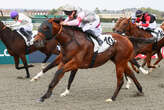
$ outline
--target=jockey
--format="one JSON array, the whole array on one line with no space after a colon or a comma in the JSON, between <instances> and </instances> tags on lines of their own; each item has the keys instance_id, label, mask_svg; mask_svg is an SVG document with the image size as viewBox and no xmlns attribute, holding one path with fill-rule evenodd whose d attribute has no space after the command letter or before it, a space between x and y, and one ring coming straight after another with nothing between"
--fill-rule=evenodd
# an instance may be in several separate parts
<instances>
[{"instance_id":1,"label":"jockey","mask_svg":"<svg viewBox=\"0 0 164 110\"><path fill-rule=\"evenodd\" d=\"M150 14L147 12L143 13L143 11L139 10L137 10L135 14L137 18L136 19L136 25L140 27L138 28L143 28L144 30L152 32L153 38L155 41L153 48L154 49L156 50L157 48L158 37L161 36L158 34L160 34L157 28L156 19L156 17L154 15Z\"/></svg>"},{"instance_id":2,"label":"jockey","mask_svg":"<svg viewBox=\"0 0 164 110\"><path fill-rule=\"evenodd\" d=\"M157 26L156 21L156 17L154 15L150 14L147 12L143 13L143 11L139 10L137 10L135 14L137 18L136 19L136 25L139 26L139 27L145 29L143 30L147 30L153 32L154 32L154 30Z\"/></svg>"},{"instance_id":3,"label":"jockey","mask_svg":"<svg viewBox=\"0 0 164 110\"><path fill-rule=\"evenodd\" d=\"M92 35L93 38L97 41L100 46L104 43L103 42L99 37L101 36L102 30L100 23L100 19L98 15L97 15L93 12L85 11L87 10L83 11L85 10L78 11L75 7L71 6L69 7L68 5L67 8L66 6L64 10L63 10L66 15L68 16L64 21L60 23L61 25L76 26L81 27L83 31L88 33Z\"/></svg>"},{"instance_id":4,"label":"jockey","mask_svg":"<svg viewBox=\"0 0 164 110\"><path fill-rule=\"evenodd\" d=\"M23 13L19 13L19 15L17 11L13 11L10 13L10 17L15 21L15 24L10 25L10 26L12 29L20 31L23 35L27 37L27 39L28 41L30 37L31 38L33 26L32 21L29 17L25 16Z\"/></svg>"}]
</instances>

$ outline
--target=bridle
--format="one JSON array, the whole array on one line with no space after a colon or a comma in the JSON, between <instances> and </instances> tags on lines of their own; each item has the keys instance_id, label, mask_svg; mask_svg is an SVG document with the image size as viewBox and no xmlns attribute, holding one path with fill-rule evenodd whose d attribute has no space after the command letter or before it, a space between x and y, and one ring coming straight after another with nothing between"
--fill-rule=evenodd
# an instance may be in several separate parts
<instances>
[{"instance_id":1,"label":"bridle","mask_svg":"<svg viewBox=\"0 0 164 110\"><path fill-rule=\"evenodd\" d=\"M64 26L60 25L60 29L59 29L58 33L53 35L53 34L52 32L52 37L56 37L55 38L60 35L63 29L63 27ZM42 36L38 34L38 36L42 37Z\"/></svg>"}]
</instances>

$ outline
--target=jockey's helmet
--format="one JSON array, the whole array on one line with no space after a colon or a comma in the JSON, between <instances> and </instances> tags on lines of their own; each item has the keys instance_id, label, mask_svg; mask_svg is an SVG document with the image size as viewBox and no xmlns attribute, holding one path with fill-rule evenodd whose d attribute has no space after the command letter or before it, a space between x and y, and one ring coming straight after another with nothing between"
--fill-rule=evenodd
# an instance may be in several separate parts
<instances>
[{"instance_id":1,"label":"jockey's helmet","mask_svg":"<svg viewBox=\"0 0 164 110\"><path fill-rule=\"evenodd\" d=\"M77 12L77 8L75 6L69 5L67 5L63 7L63 10L66 15L71 15L73 11Z\"/></svg>"},{"instance_id":2,"label":"jockey's helmet","mask_svg":"<svg viewBox=\"0 0 164 110\"><path fill-rule=\"evenodd\" d=\"M143 13L143 11L141 10L137 10L135 14L137 16L135 17L140 17Z\"/></svg>"},{"instance_id":3,"label":"jockey's helmet","mask_svg":"<svg viewBox=\"0 0 164 110\"><path fill-rule=\"evenodd\" d=\"M19 15L17 11L13 11L10 13L10 17L13 19L15 19L15 17L17 17Z\"/></svg>"}]
</instances>

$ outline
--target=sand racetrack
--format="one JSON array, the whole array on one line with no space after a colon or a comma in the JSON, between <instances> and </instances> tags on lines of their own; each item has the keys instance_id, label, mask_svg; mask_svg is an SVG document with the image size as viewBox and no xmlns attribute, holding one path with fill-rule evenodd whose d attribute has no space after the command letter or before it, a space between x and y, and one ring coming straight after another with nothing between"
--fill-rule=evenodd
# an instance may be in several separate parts
<instances>
[{"instance_id":1,"label":"sand racetrack","mask_svg":"<svg viewBox=\"0 0 164 110\"><path fill-rule=\"evenodd\" d=\"M136 96L137 90L133 82L129 90L125 89L125 82L115 102L106 103L105 100L113 95L116 85L116 81L115 66L109 61L104 65L100 67L92 69L79 70L76 76L71 88L70 95L64 97L60 97L60 93L64 91L66 87L68 78L70 73L66 73L63 79L59 83L53 92L53 96L45 101L44 103L40 103L35 100L37 99L45 93L52 78L57 68L55 68L47 72L41 79L36 82L30 82L29 79L17 79L17 76L25 76L25 70L16 70L14 65L0 65L0 110L164 110L164 60L160 63L161 67L155 70L149 75L135 74L143 88L144 96ZM33 76L40 71L40 64L33 64L36 66L30 69L31 76Z\"/></svg>"}]
</instances>

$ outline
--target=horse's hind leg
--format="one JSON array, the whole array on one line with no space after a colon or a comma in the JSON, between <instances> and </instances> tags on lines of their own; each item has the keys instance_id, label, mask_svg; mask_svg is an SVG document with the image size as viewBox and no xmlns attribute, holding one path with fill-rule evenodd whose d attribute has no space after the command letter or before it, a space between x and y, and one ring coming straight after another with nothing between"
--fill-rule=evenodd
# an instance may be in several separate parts
<instances>
[{"instance_id":1,"label":"horse's hind leg","mask_svg":"<svg viewBox=\"0 0 164 110\"><path fill-rule=\"evenodd\" d=\"M24 67L26 71L26 78L30 78L30 74L29 73L27 61L25 55L21 55L23 56L20 56L22 61L24 65Z\"/></svg>"},{"instance_id":2,"label":"horse's hind leg","mask_svg":"<svg viewBox=\"0 0 164 110\"><path fill-rule=\"evenodd\" d=\"M13 56L14 58L15 64L15 68L19 70L20 69L19 66L19 57L17 56Z\"/></svg>"},{"instance_id":3,"label":"horse's hind leg","mask_svg":"<svg viewBox=\"0 0 164 110\"><path fill-rule=\"evenodd\" d=\"M77 72L77 68L76 70L72 70L70 75L69 78L67 87L65 91L61 94L59 95L62 97L67 95L71 92L69 91L72 83Z\"/></svg>"},{"instance_id":4,"label":"horse's hind leg","mask_svg":"<svg viewBox=\"0 0 164 110\"><path fill-rule=\"evenodd\" d=\"M22 69L26 68L24 67L26 66L20 67L19 66L19 57L17 56L13 56L14 58L15 64L15 68L19 70ZM33 65L27 65L27 67L33 67Z\"/></svg>"},{"instance_id":5,"label":"horse's hind leg","mask_svg":"<svg viewBox=\"0 0 164 110\"><path fill-rule=\"evenodd\" d=\"M134 74L131 70L128 65L126 65L125 69L124 73L125 71L125 75L126 74L132 79L140 93L143 94L142 89L142 87L136 78Z\"/></svg>"}]
</instances>

